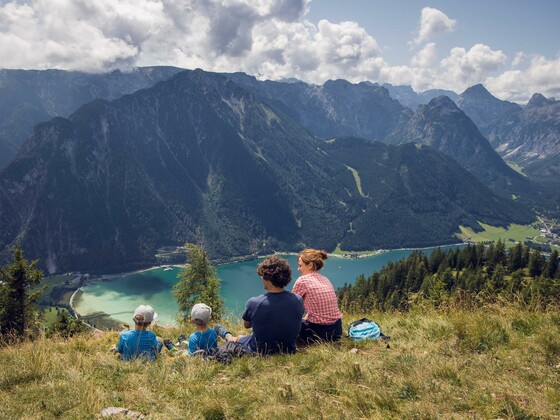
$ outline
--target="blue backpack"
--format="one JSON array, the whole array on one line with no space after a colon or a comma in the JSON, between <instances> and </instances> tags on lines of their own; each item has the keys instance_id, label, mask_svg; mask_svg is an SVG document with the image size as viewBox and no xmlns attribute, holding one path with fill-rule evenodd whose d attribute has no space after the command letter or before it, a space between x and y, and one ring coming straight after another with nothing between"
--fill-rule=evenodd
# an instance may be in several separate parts
<instances>
[{"instance_id":1,"label":"blue backpack","mask_svg":"<svg viewBox=\"0 0 560 420\"><path fill-rule=\"evenodd\" d=\"M376 339L382 335L380 328L376 323L366 318L363 318L358 320L351 323L349 327L348 334L350 338L355 341L370 339Z\"/></svg>"}]
</instances>

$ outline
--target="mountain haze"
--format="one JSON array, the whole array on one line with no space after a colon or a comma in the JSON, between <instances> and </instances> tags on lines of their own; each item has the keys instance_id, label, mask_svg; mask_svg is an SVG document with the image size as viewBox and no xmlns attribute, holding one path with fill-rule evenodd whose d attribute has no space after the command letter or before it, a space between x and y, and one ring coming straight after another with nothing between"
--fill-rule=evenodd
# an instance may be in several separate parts
<instances>
[{"instance_id":1,"label":"mountain haze","mask_svg":"<svg viewBox=\"0 0 560 420\"><path fill-rule=\"evenodd\" d=\"M458 95L453 91L441 89L431 89L421 92L415 92L410 85L401 85L395 86L388 83L383 83L382 86L388 90L391 97L399 101L403 105L413 110L416 110L418 106L427 104L433 99L439 96L447 96L455 102L457 101Z\"/></svg>"}]
</instances>

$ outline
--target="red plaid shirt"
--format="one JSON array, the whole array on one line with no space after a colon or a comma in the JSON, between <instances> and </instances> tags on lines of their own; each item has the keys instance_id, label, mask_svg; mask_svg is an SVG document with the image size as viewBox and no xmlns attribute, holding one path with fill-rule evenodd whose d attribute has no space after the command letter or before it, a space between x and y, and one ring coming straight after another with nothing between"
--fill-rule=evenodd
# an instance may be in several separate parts
<instances>
[{"instance_id":1,"label":"red plaid shirt","mask_svg":"<svg viewBox=\"0 0 560 420\"><path fill-rule=\"evenodd\" d=\"M301 296L303 299L305 310L307 314L307 320L312 323L324 325L331 325L343 316L338 307L337 299L334 288L329 280L324 276L315 271L306 275L300 276L294 284L292 292Z\"/></svg>"}]
</instances>

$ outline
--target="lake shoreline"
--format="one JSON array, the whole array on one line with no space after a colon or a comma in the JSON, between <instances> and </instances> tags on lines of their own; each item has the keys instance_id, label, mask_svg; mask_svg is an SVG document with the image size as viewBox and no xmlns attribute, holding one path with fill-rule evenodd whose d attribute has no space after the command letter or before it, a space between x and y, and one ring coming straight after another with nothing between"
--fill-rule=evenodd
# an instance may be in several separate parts
<instances>
[{"instance_id":1,"label":"lake shoreline","mask_svg":"<svg viewBox=\"0 0 560 420\"><path fill-rule=\"evenodd\" d=\"M149 271L171 267L178 270L176 272L185 268L186 264L163 264L165 265L152 266L137 270L103 275L95 278L85 278L73 293L70 301L72 310L76 316L83 319L88 317L88 314L84 315L80 314L77 308L83 294L83 287L99 282L108 281L116 278L125 277ZM337 253L327 253L333 260L357 260L372 257L391 252L406 251L420 251L438 248L438 245L430 247L416 248L382 249L369 252L355 253L348 252L343 254ZM227 261L221 261L215 264L216 267L261 259L269 255L253 255L255 254L241 257L237 257ZM294 257L299 254L296 252L277 252L273 255L281 255ZM464 245L464 242L452 244L440 245L442 247L457 246ZM118 325L124 322L112 318Z\"/></svg>"}]
</instances>

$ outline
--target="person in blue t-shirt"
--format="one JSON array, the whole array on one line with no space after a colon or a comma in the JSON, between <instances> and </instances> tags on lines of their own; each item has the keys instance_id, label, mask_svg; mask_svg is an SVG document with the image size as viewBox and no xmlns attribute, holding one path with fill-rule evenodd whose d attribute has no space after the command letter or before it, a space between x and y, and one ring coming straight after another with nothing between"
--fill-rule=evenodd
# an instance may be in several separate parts
<instances>
[{"instance_id":1,"label":"person in blue t-shirt","mask_svg":"<svg viewBox=\"0 0 560 420\"><path fill-rule=\"evenodd\" d=\"M210 307L202 302L194 305L191 311L191 319L195 326L196 331L189 336L188 347L188 352L191 356L199 352L207 354L211 354L215 352L217 348L217 343L218 341L216 332L208 327L212 311Z\"/></svg>"},{"instance_id":2,"label":"person in blue t-shirt","mask_svg":"<svg viewBox=\"0 0 560 420\"><path fill-rule=\"evenodd\" d=\"M239 342L249 353L268 355L279 353L296 353L296 340L299 334L304 310L303 302L301 297L284 289L291 280L291 269L287 261L276 256L266 258L258 265L257 272L261 278L265 289L267 293L259 296L250 298L247 302L242 317L245 327L254 329L250 335L235 337L219 324L213 326L219 336L229 341Z\"/></svg>"},{"instance_id":3,"label":"person in blue t-shirt","mask_svg":"<svg viewBox=\"0 0 560 420\"><path fill-rule=\"evenodd\" d=\"M155 360L162 348L162 344L153 332L147 330L151 323L157 318L157 314L151 306L147 305L141 305L136 308L133 316L134 324L134 330L125 331L120 334L119 341L117 348L117 352L121 354L121 359L126 360L130 360L138 358L142 358L148 360Z\"/></svg>"},{"instance_id":4,"label":"person in blue t-shirt","mask_svg":"<svg viewBox=\"0 0 560 420\"><path fill-rule=\"evenodd\" d=\"M212 311L210 307L203 303L196 303L191 310L191 319L195 326L196 331L190 335L188 341L182 333L179 339L178 345L181 350L187 347L188 355L201 355L205 356L214 354L217 349L217 343L218 341L216 332L212 329L207 328L210 320ZM169 339L164 339L165 346L171 351L176 353L179 349ZM179 354L186 354L182 350Z\"/></svg>"}]
</instances>

